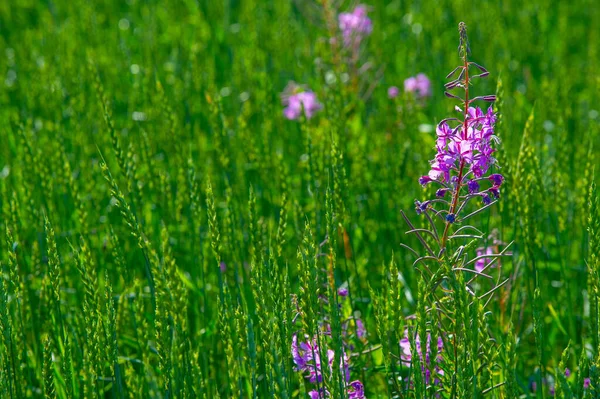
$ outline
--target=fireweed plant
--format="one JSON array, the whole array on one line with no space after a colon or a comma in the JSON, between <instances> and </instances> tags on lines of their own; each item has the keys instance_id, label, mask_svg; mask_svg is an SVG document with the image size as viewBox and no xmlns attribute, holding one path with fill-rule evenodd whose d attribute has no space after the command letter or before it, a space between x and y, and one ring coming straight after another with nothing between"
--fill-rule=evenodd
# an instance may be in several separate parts
<instances>
[{"instance_id":1,"label":"fireweed plant","mask_svg":"<svg viewBox=\"0 0 600 399\"><path fill-rule=\"evenodd\" d=\"M329 37L326 39L330 46L332 57L330 61L332 69L327 74L328 85L338 81L342 84L340 88L345 92L352 93L357 93L364 99L370 98L378 82L383 76L383 67L378 67L369 56L367 48L367 40L373 31L373 22L369 16L370 7L364 4L357 4L352 9L344 10L334 7L335 4L342 5L343 3L324 1L321 12L329 29ZM319 64L324 60L318 60Z\"/></svg>"},{"instance_id":2,"label":"fireweed plant","mask_svg":"<svg viewBox=\"0 0 600 399\"><path fill-rule=\"evenodd\" d=\"M418 98L422 98L431 96L431 83L428 77L424 73L420 73L415 76L407 78L404 82L404 91L408 93L414 93Z\"/></svg>"},{"instance_id":3,"label":"fireweed plant","mask_svg":"<svg viewBox=\"0 0 600 399\"><path fill-rule=\"evenodd\" d=\"M338 16L338 24L342 37L342 47L340 50L345 62L345 66L348 69L346 73L350 74L352 86L357 87L359 79L364 77L365 73L371 66L367 63L361 65L361 58L363 54L364 40L371 34L373 29L373 25L371 20L368 16L368 8L364 5L358 5L350 12L341 12Z\"/></svg>"},{"instance_id":4,"label":"fireweed plant","mask_svg":"<svg viewBox=\"0 0 600 399\"><path fill-rule=\"evenodd\" d=\"M283 113L285 117L290 120L296 120L300 118L303 113L307 120L308 119L312 118L316 112L322 109L322 105L318 101L315 93L301 85L299 85L294 82L289 82L281 95L283 105L285 106Z\"/></svg>"},{"instance_id":5,"label":"fireweed plant","mask_svg":"<svg viewBox=\"0 0 600 399\"><path fill-rule=\"evenodd\" d=\"M499 167L493 155L499 140L494 131L497 116L492 107L482 110L477 104L481 102L491 103L495 101L495 95L473 96L471 86L478 79L487 77L489 73L484 67L470 60L470 50L465 23L459 25L459 53L462 63L446 77L452 80L445 84L445 96L460 101L454 108L460 116L443 119L436 127L436 156L431 162L431 170L418 181L424 187L435 186L435 198L415 202L416 213L426 219L426 227L417 228L402 211L402 215L411 229L406 233L416 235L426 253L415 260L414 265L421 273L422 278L415 326L406 330L405 335L400 341L402 363L410 365L411 374L401 379L405 390L415 390L416 397L432 396L477 397L496 388L492 370L497 367L493 345L494 338L488 335L485 329L478 329L489 321L484 309L496 290L508 282L494 278L490 271L499 258L506 255L507 244L498 254L492 249L477 248L477 243L486 236L479 229L467 223L475 216L488 209L498 201L504 178L501 174L491 172ZM418 83L416 77L414 82L408 82L411 89ZM419 253L406 245L414 254Z\"/></svg>"}]
</instances>

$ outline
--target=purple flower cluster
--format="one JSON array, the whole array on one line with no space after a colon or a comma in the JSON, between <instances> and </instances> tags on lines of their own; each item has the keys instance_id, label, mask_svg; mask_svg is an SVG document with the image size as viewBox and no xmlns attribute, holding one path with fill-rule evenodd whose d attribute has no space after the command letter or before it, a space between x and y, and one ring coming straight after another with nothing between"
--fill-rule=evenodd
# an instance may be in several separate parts
<instances>
[{"instance_id":1,"label":"purple flower cluster","mask_svg":"<svg viewBox=\"0 0 600 399\"><path fill-rule=\"evenodd\" d=\"M372 31L372 21L367 15L368 11L366 5L357 5L351 13L340 13L338 17L338 23L344 39L344 45L347 47L360 44L363 38L369 35Z\"/></svg>"},{"instance_id":2,"label":"purple flower cluster","mask_svg":"<svg viewBox=\"0 0 600 399\"><path fill-rule=\"evenodd\" d=\"M355 318L356 329L356 333L358 338L361 339L365 338L367 334L366 330L362 321L360 318Z\"/></svg>"},{"instance_id":3,"label":"purple flower cluster","mask_svg":"<svg viewBox=\"0 0 600 399\"><path fill-rule=\"evenodd\" d=\"M317 337L311 338L305 335L306 341L299 343L296 333L293 335L291 349L293 360L296 366L296 371L306 373L305 377L313 384L318 384L323 382L321 351L317 341ZM354 399L365 399L363 384L358 380L350 382L349 358L344 351L340 360L340 370L344 373L347 386L348 397ZM323 388L309 391L309 398L327 398L330 396L328 391ZM327 365L332 372L333 363L335 358L335 352L328 348L325 353L327 357Z\"/></svg>"},{"instance_id":4,"label":"purple flower cluster","mask_svg":"<svg viewBox=\"0 0 600 399\"><path fill-rule=\"evenodd\" d=\"M322 382L322 369L320 349L317 343L317 338L313 336L312 340L307 337L307 341L298 343L297 335L294 335L292 339L292 344L291 349L293 360L296 366L296 371L305 372L307 373L306 377L312 384ZM331 371L335 354L333 350L328 349L326 352L327 356L327 363ZM345 374L349 377L349 372L346 355L344 354L341 367L345 369Z\"/></svg>"},{"instance_id":5,"label":"purple flower cluster","mask_svg":"<svg viewBox=\"0 0 600 399\"><path fill-rule=\"evenodd\" d=\"M298 85L293 82L290 82L282 94L282 102L285 107L283 112L285 117L290 120L296 120L302 115L302 111L307 119L312 118L316 112L322 109L322 104L318 102L316 94L311 91L306 89L302 86Z\"/></svg>"},{"instance_id":6,"label":"purple flower cluster","mask_svg":"<svg viewBox=\"0 0 600 399\"><path fill-rule=\"evenodd\" d=\"M425 353L423 353L419 335L416 335L415 341L416 351L418 353L421 366L421 370L424 376L426 384L430 384L431 378L430 368L431 362L431 335L428 331L427 336L427 341L425 347ZM402 351L400 356L403 364L411 366L413 354L412 353L410 340L408 334L408 329L407 329L403 338L401 339L399 344ZM434 378L434 385L440 385L440 379L436 376L443 376L444 372L439 366L442 361L441 353L443 349L443 341L441 337L438 337L437 342L437 355L435 361L435 365L434 369L436 374Z\"/></svg>"},{"instance_id":7,"label":"purple flower cluster","mask_svg":"<svg viewBox=\"0 0 600 399\"><path fill-rule=\"evenodd\" d=\"M348 383L347 390L348 399L366 399L366 396L364 394L364 386L359 380ZM321 399L330 398L330 393L326 389L322 388L318 390L313 390L308 393L310 399Z\"/></svg>"},{"instance_id":8,"label":"purple flower cluster","mask_svg":"<svg viewBox=\"0 0 600 399\"><path fill-rule=\"evenodd\" d=\"M404 82L404 91L407 93L413 93L416 97L420 99L431 96L431 83L428 77L424 73L420 73L413 77L407 78ZM388 97L392 99L396 98L400 93L399 88L395 86L388 87Z\"/></svg>"},{"instance_id":9,"label":"purple flower cluster","mask_svg":"<svg viewBox=\"0 0 600 399\"><path fill-rule=\"evenodd\" d=\"M461 176L465 178L472 174L472 179L480 179L496 161L492 156L494 150L491 144L499 141L494 134L494 125L497 117L490 106L485 114L479 107L469 107L465 121L454 128L449 127L448 121L458 119L450 118L439 123L436 130L437 138L436 148L437 152L435 159L431 161L431 169L427 176L423 176L420 180L421 184L426 184L434 180L451 183L451 171L459 172L462 164L469 167L468 171ZM495 174L489 177L495 187L499 187L503 180L501 175ZM470 193L478 191L479 187L477 180L467 182Z\"/></svg>"},{"instance_id":10,"label":"purple flower cluster","mask_svg":"<svg viewBox=\"0 0 600 399\"><path fill-rule=\"evenodd\" d=\"M404 82L404 88L405 92L409 93L413 93L419 98L427 97L431 96L431 83L428 77L424 73L419 73L417 76L407 78Z\"/></svg>"}]
</instances>

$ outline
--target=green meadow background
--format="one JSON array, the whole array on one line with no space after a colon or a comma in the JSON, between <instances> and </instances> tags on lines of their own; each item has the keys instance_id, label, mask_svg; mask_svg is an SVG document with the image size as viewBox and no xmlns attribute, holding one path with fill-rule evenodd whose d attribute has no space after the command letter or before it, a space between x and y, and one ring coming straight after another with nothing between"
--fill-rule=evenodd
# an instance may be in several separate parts
<instances>
[{"instance_id":1,"label":"green meadow background","mask_svg":"<svg viewBox=\"0 0 600 399\"><path fill-rule=\"evenodd\" d=\"M342 312L361 316L368 334L365 353L354 360L353 377L362 380L369 398L420 397L417 392L392 392L385 365L398 360L382 349L382 314L394 315L395 333L400 335L417 309L419 272L413 266L414 256L399 244L420 247L400 214L401 209L418 225L426 223L414 213L414 200L432 198L434 191L417 184L435 153L435 125L453 114L454 102L444 96L445 75L459 64L457 23L467 23L472 60L488 68L491 76L472 87L477 94L497 94L499 171L506 176L499 203L472 223L511 246L511 254L495 272L509 279L485 308L487 325L478 327L488 336L496 364L490 384L503 384L482 397L550 397L550 387L539 388L542 377L557 380L566 366L573 372L563 397L597 397L593 390L582 390L583 378L594 375L598 353L599 213L590 190L600 146L600 8L596 1L366 1L374 32L362 43L359 63L348 63L329 39L338 34L336 15L355 6L349 1L65 0L8 0L0 2L0 397L117 398L304 398L309 388L293 366L290 348L296 315L311 282L332 271L336 286L348 285L350 293ZM309 86L324 106L311 120L285 120L280 95L290 80ZM406 94L389 100L386 89L422 72L431 79L433 95L421 102ZM396 267L401 275L397 296L385 296Z\"/></svg>"}]
</instances>

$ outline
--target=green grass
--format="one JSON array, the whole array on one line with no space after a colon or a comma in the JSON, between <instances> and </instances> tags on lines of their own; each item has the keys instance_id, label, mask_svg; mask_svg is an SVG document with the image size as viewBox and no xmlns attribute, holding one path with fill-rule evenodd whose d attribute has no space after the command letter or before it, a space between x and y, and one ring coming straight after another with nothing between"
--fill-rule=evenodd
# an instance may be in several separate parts
<instances>
[{"instance_id":1,"label":"green grass","mask_svg":"<svg viewBox=\"0 0 600 399\"><path fill-rule=\"evenodd\" d=\"M337 34L337 15L355 5L337 1L189 0L71 1L10 0L0 4L0 397L95 398L305 398L315 386L294 369L291 348L293 334L318 338L324 360L326 346L335 352L334 364L350 363L351 380L361 380L368 398L551 397L551 385L559 398L594 398L600 396L600 278L600 205L593 179L600 146L600 10L595 1L368 1L374 31L362 45L359 63L348 62L328 38ZM491 271L497 281L509 280L489 300L474 298L470 289L483 293L494 285L465 284L470 275L450 270L458 262L449 255L428 265L437 276L427 278L406 245L424 252L400 211L418 228L427 228L427 220L414 214L414 201L433 197L434 190L417 184L435 153L435 124L452 114L454 102L444 96L444 78L458 63L458 22L468 24L472 60L487 67L491 76L472 87L476 94L498 93L496 132L503 141L496 154L505 177L500 202L471 221L485 236L468 244L465 253L471 260L491 232L513 252ZM411 368L401 363L399 342L408 326L423 342L443 337L442 385L426 385L417 355ZM290 80L310 86L325 107L309 120L285 120L280 95ZM389 100L387 89L422 71L431 79L433 95L421 104L406 94ZM342 370L323 367L324 383L332 397L348 397ZM363 321L368 335L360 338L358 320ZM348 286L348 297L336 295L342 285ZM323 322L330 326L331 334L323 334ZM584 378L591 378L591 386L584 391ZM435 306L448 306L444 317Z\"/></svg>"}]
</instances>

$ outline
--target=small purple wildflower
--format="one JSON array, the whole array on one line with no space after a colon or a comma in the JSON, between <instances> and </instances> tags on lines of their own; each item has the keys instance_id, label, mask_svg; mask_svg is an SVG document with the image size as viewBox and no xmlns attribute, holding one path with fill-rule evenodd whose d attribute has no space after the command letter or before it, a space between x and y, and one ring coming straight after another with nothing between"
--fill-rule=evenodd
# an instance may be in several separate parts
<instances>
[{"instance_id":1,"label":"small purple wildflower","mask_svg":"<svg viewBox=\"0 0 600 399\"><path fill-rule=\"evenodd\" d=\"M358 338L360 339L365 338L367 334L364 324L361 319L357 318L356 317L355 323L356 321L356 333Z\"/></svg>"},{"instance_id":2,"label":"small purple wildflower","mask_svg":"<svg viewBox=\"0 0 600 399\"><path fill-rule=\"evenodd\" d=\"M309 90L306 90L301 86L293 82L290 82L282 94L282 102L285 107L283 112L285 117L290 120L296 120L302 115L302 111L307 119L312 118L316 112L322 109L322 105L318 101L315 93Z\"/></svg>"},{"instance_id":3,"label":"small purple wildflower","mask_svg":"<svg viewBox=\"0 0 600 399\"><path fill-rule=\"evenodd\" d=\"M453 213L446 215L446 221L450 223L454 223L456 221L456 217L455 214L451 214Z\"/></svg>"},{"instance_id":4,"label":"small purple wildflower","mask_svg":"<svg viewBox=\"0 0 600 399\"><path fill-rule=\"evenodd\" d=\"M426 175L425 176L421 176L419 179L419 185L420 183L423 187L424 186L432 182L433 180L432 178Z\"/></svg>"},{"instance_id":5,"label":"small purple wildflower","mask_svg":"<svg viewBox=\"0 0 600 399\"><path fill-rule=\"evenodd\" d=\"M357 380L350 383L348 389L348 398L351 399L366 399L365 395L364 394L364 387L362 383Z\"/></svg>"},{"instance_id":6,"label":"small purple wildflower","mask_svg":"<svg viewBox=\"0 0 600 399\"><path fill-rule=\"evenodd\" d=\"M366 399L366 396L364 394L364 386L360 381L356 380L348 384L347 389L348 399ZM331 397L329 391L323 388L317 390L311 390L308 394L310 399L325 399Z\"/></svg>"},{"instance_id":7,"label":"small purple wildflower","mask_svg":"<svg viewBox=\"0 0 600 399\"><path fill-rule=\"evenodd\" d=\"M368 36L372 31L372 21L367 15L368 11L366 5L357 5L351 13L340 13L338 17L338 23L344 39L344 44L347 48L353 44L358 45L364 37Z\"/></svg>"},{"instance_id":8,"label":"small purple wildflower","mask_svg":"<svg viewBox=\"0 0 600 399\"><path fill-rule=\"evenodd\" d=\"M311 341L302 342L298 344L297 338L294 334L292 344L292 352L293 360L296 365L297 371L308 372L306 377L311 383L322 382L322 368L319 348L316 341L316 337ZM327 350L328 365L331 369L334 357L334 352L331 350Z\"/></svg>"},{"instance_id":9,"label":"small purple wildflower","mask_svg":"<svg viewBox=\"0 0 600 399\"><path fill-rule=\"evenodd\" d=\"M441 188L436 191L436 197L441 198L445 197L446 193L450 190L447 188Z\"/></svg>"},{"instance_id":10,"label":"small purple wildflower","mask_svg":"<svg viewBox=\"0 0 600 399\"><path fill-rule=\"evenodd\" d=\"M296 371L305 372L305 377L310 383L314 384L323 382L322 368L320 357L320 350L315 336L313 339L298 343L298 339L295 333L292 338L292 344L291 349L293 360L296 366ZM340 370L344 371L347 388L348 398L355 399L366 399L363 384L358 380L350 382L349 358L345 352L340 360ZM318 390L311 390L308 394L311 399L317 399L330 398L330 393L325 389L322 388ZM335 355L334 351L327 349L327 361L329 369L331 372ZM364 331L364 327L361 322L357 318L357 330Z\"/></svg>"},{"instance_id":11,"label":"small purple wildflower","mask_svg":"<svg viewBox=\"0 0 600 399\"><path fill-rule=\"evenodd\" d=\"M565 376L565 378L569 378L571 374L571 372L569 368L565 368L564 374Z\"/></svg>"},{"instance_id":12,"label":"small purple wildflower","mask_svg":"<svg viewBox=\"0 0 600 399\"><path fill-rule=\"evenodd\" d=\"M339 296L346 297L348 294L348 289L345 287L340 287L337 292Z\"/></svg>"},{"instance_id":13,"label":"small purple wildflower","mask_svg":"<svg viewBox=\"0 0 600 399\"><path fill-rule=\"evenodd\" d=\"M530 390L534 393L538 392L537 391L537 382L535 381L531 381L530 388Z\"/></svg>"},{"instance_id":14,"label":"small purple wildflower","mask_svg":"<svg viewBox=\"0 0 600 399\"><path fill-rule=\"evenodd\" d=\"M411 360L412 358L410 341L406 332L404 337L401 339L399 344L402 351L401 359L406 365L410 365Z\"/></svg>"},{"instance_id":15,"label":"small purple wildflower","mask_svg":"<svg viewBox=\"0 0 600 399\"><path fill-rule=\"evenodd\" d=\"M482 197L482 201L484 205L489 205L491 202L492 201L489 195L487 194L483 194Z\"/></svg>"},{"instance_id":16,"label":"small purple wildflower","mask_svg":"<svg viewBox=\"0 0 600 399\"><path fill-rule=\"evenodd\" d=\"M428 207L430 202L428 201L421 202L417 200L415 200L416 211L417 215L418 215L426 211Z\"/></svg>"},{"instance_id":17,"label":"small purple wildflower","mask_svg":"<svg viewBox=\"0 0 600 399\"><path fill-rule=\"evenodd\" d=\"M399 95L399 91L398 87L394 86L392 86L388 88L388 96L390 99L394 99L395 98Z\"/></svg>"},{"instance_id":18,"label":"small purple wildflower","mask_svg":"<svg viewBox=\"0 0 600 399\"><path fill-rule=\"evenodd\" d=\"M495 187L496 186L501 186L504 180L504 179L503 175L499 174L495 173L497 174L492 174L488 177L490 181L492 181Z\"/></svg>"},{"instance_id":19,"label":"small purple wildflower","mask_svg":"<svg viewBox=\"0 0 600 399\"><path fill-rule=\"evenodd\" d=\"M306 344L302 343L298 345L297 337L295 334L292 339L292 346L291 353L292 351L293 360L296 365L297 370L303 370L306 366L307 362L311 359L312 354L307 353L311 348Z\"/></svg>"},{"instance_id":20,"label":"small purple wildflower","mask_svg":"<svg viewBox=\"0 0 600 399\"><path fill-rule=\"evenodd\" d=\"M415 337L416 350L420 358L423 375L425 376L426 383L429 384L431 376L429 370L424 367L431 365L431 334L427 332L427 340L425 350L425 355L424 357L419 335ZM412 353L410 341L408 335L408 329L406 329L404 337L401 339L399 344L401 349L400 357L403 364L410 367L412 360ZM443 341L441 337L438 337L437 344L437 351L438 355L435 361L438 365L442 360L441 352L443 349ZM434 369L438 375L442 375L445 373L437 364ZM435 378L434 382L439 383L439 379Z\"/></svg>"},{"instance_id":21,"label":"small purple wildflower","mask_svg":"<svg viewBox=\"0 0 600 399\"><path fill-rule=\"evenodd\" d=\"M472 194L478 192L480 187L478 182L474 180L469 180L467 183L469 193Z\"/></svg>"},{"instance_id":22,"label":"small purple wildflower","mask_svg":"<svg viewBox=\"0 0 600 399\"><path fill-rule=\"evenodd\" d=\"M221 273L225 273L227 268L225 262L221 261L219 264L219 268L221 272Z\"/></svg>"},{"instance_id":23,"label":"small purple wildflower","mask_svg":"<svg viewBox=\"0 0 600 399\"><path fill-rule=\"evenodd\" d=\"M489 264L493 261L493 258L489 258L485 257L487 258L482 258L477 260L474 267L477 272L482 272L486 267ZM476 255L477 257L485 255L492 255L496 253L496 249L492 246L490 246L486 248L478 248L476 251Z\"/></svg>"},{"instance_id":24,"label":"small purple wildflower","mask_svg":"<svg viewBox=\"0 0 600 399\"><path fill-rule=\"evenodd\" d=\"M493 198L498 199L500 195L499 187L498 186L494 186L490 188L489 187L488 192Z\"/></svg>"},{"instance_id":25,"label":"small purple wildflower","mask_svg":"<svg viewBox=\"0 0 600 399\"><path fill-rule=\"evenodd\" d=\"M308 393L310 399L319 399L326 396L330 396L328 392L323 392L323 389L321 389L320 392L316 390L313 390L309 392Z\"/></svg>"},{"instance_id":26,"label":"small purple wildflower","mask_svg":"<svg viewBox=\"0 0 600 399\"><path fill-rule=\"evenodd\" d=\"M490 256L502 253L506 256L511 256L513 252L507 251L501 251L500 246L505 246L507 244L496 238L496 232L492 232L488 239L491 244L486 247L480 247L476 249L476 257L487 256L479 259L475 262L474 268L477 272L481 272L490 264L494 261L493 268L501 267L501 258L497 257ZM570 375L570 371L568 368L564 370L566 376Z\"/></svg>"},{"instance_id":27,"label":"small purple wildflower","mask_svg":"<svg viewBox=\"0 0 600 399\"><path fill-rule=\"evenodd\" d=\"M317 343L317 337L313 337L313 339L298 343L297 335L295 333L292 339L291 352L297 371L303 372L307 373L306 377L312 384L323 381L320 349ZM344 352L340 361L340 369L343 369L347 382L349 379L349 358ZM333 350L327 348L327 363L331 371L335 355Z\"/></svg>"},{"instance_id":28,"label":"small purple wildflower","mask_svg":"<svg viewBox=\"0 0 600 399\"><path fill-rule=\"evenodd\" d=\"M586 389L590 388L591 380L588 376L588 378L584 378L583 388Z\"/></svg>"},{"instance_id":29,"label":"small purple wildflower","mask_svg":"<svg viewBox=\"0 0 600 399\"><path fill-rule=\"evenodd\" d=\"M431 95L431 83L427 76L423 73L419 73L419 74L413 77L407 78L404 82L404 88L405 92L411 92L416 94L420 98L427 97Z\"/></svg>"}]
</instances>

